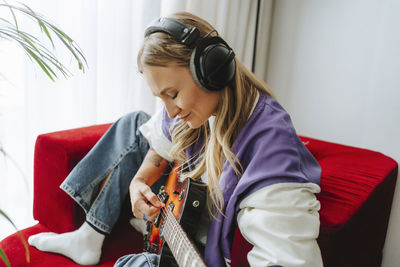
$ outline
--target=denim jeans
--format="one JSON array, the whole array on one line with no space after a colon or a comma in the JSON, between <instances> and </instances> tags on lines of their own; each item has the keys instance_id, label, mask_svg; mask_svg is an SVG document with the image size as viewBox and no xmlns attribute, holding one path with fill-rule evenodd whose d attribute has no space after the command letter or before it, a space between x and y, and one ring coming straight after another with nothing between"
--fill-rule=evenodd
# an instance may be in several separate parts
<instances>
[{"instance_id":1,"label":"denim jeans","mask_svg":"<svg viewBox=\"0 0 400 267\"><path fill-rule=\"evenodd\" d=\"M143 112L133 112L122 117L111 126L110 128L90 151L75 167L67 177L60 187L68 194L83 208L86 213L86 221L102 233L110 233L120 214L122 205L129 192L129 185L141 164L149 148L149 144L139 131L139 127L151 117ZM110 173L110 177L100 190L101 184Z\"/></svg>"},{"instance_id":2,"label":"denim jeans","mask_svg":"<svg viewBox=\"0 0 400 267\"><path fill-rule=\"evenodd\" d=\"M136 254L132 254L124 256L118 259L116 263L115 262L114 267L157 267L159 264L159 255L151 253L143 252L145 253Z\"/></svg>"}]
</instances>

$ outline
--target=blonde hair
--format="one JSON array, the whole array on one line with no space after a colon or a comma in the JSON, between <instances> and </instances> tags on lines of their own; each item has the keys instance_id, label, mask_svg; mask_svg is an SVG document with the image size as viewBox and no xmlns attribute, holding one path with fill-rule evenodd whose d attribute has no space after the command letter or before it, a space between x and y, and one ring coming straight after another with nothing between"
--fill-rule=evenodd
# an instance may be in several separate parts
<instances>
[{"instance_id":1,"label":"blonde hair","mask_svg":"<svg viewBox=\"0 0 400 267\"><path fill-rule=\"evenodd\" d=\"M221 91L221 100L217 108L213 129L210 131L208 120L200 127L196 129L190 129L186 122L179 121L170 132L173 145L171 153L175 161L183 163L193 160L187 158L185 150L202 140L203 144L197 155L193 155L195 168L191 171L183 172L182 178L190 177L197 180L206 171L208 178L208 189L210 193L211 200L209 208L214 207L213 217L218 213L223 214L224 200L219 184L219 179L222 173L225 162L229 162L239 179L243 171L242 167L237 157L232 151L232 145L247 122L257 96L258 91L274 96L270 90L263 81L259 79L242 64L236 57L236 71L234 79L231 84ZM157 32L146 37L137 57L139 71L143 72L144 66L168 66L175 65L188 67L193 49L179 43L168 34ZM173 13L168 17L177 19L189 26L199 28L201 38L209 33L216 34L213 27L206 21L192 14L185 12Z\"/></svg>"}]
</instances>

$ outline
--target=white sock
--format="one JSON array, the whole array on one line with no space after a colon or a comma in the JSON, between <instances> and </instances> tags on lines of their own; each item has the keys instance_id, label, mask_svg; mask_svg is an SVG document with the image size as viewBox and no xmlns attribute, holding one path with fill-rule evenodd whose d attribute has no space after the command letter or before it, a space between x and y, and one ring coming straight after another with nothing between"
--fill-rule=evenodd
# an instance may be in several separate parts
<instances>
[{"instance_id":1,"label":"white sock","mask_svg":"<svg viewBox=\"0 0 400 267\"><path fill-rule=\"evenodd\" d=\"M102 234L93 229L90 225L85 222L80 228L75 231L61 234L51 233L42 233L35 235L29 237L28 242L31 245L42 251L57 253L66 256L81 265L94 265L99 263L101 254L101 250L105 235Z\"/></svg>"}]
</instances>

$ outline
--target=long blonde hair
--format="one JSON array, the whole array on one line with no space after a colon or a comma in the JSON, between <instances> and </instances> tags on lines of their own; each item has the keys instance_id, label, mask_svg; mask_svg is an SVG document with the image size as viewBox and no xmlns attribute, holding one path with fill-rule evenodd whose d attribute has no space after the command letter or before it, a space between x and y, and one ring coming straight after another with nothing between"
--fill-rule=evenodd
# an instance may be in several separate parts
<instances>
[{"instance_id":1,"label":"long blonde hair","mask_svg":"<svg viewBox=\"0 0 400 267\"><path fill-rule=\"evenodd\" d=\"M229 161L239 179L243 171L238 159L231 149L234 142L247 121L259 91L274 96L270 90L263 81L259 79L242 64L236 57L236 71L234 79L231 84L222 90L220 102L217 109L212 131L207 121L200 127L196 129L190 129L186 122L178 122L170 132L173 145L171 154L176 161L183 163L193 160L187 158L185 150L203 140L203 144L198 154L194 156L194 170L183 173L183 178L188 177L198 179L206 171L208 178L208 187L211 198L210 206L215 208L213 216L219 213L223 214L224 200L219 184L219 179L222 173L225 162ZM188 67L193 49L179 43L168 34L157 32L146 37L140 50L137 59L139 69L142 73L145 66L168 66L175 65ZM189 26L199 28L201 38L212 31L214 35L213 28L208 22L192 14L185 12L178 12L167 17L177 19Z\"/></svg>"}]
</instances>

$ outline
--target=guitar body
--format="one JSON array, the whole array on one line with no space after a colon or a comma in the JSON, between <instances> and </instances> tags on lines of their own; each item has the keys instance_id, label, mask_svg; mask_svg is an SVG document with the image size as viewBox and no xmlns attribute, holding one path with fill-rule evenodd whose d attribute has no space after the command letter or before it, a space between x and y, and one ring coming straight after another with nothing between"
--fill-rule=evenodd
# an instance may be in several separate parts
<instances>
[{"instance_id":1,"label":"guitar body","mask_svg":"<svg viewBox=\"0 0 400 267\"><path fill-rule=\"evenodd\" d=\"M148 220L147 225L148 234L145 237L144 247L148 252L160 254L160 266L179 266L173 255L168 245L175 248L183 242L179 238L179 234L178 229L170 229L171 227L165 223L166 209L172 212L173 216L179 224L181 228L192 241L197 229L201 215L206 204L207 194L207 188L205 184L197 182L189 178L186 179L182 182L179 181L179 169L176 165L171 172L165 186L161 187L158 197L165 205L161 210L160 214L156 218L153 223ZM176 244L167 244L165 234L173 241L177 240Z\"/></svg>"}]
</instances>

